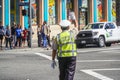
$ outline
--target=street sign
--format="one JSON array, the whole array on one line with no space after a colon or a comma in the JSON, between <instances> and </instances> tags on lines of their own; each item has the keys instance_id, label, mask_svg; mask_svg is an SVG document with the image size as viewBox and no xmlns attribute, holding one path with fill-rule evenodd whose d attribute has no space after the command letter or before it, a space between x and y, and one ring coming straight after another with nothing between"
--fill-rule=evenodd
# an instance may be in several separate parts
<instances>
[{"instance_id":1,"label":"street sign","mask_svg":"<svg viewBox=\"0 0 120 80\"><path fill-rule=\"evenodd\" d=\"M35 0L31 0L31 4L34 4L35 2Z\"/></svg>"},{"instance_id":2,"label":"street sign","mask_svg":"<svg viewBox=\"0 0 120 80\"><path fill-rule=\"evenodd\" d=\"M29 6L29 2L21 2L20 1L19 6Z\"/></svg>"}]
</instances>

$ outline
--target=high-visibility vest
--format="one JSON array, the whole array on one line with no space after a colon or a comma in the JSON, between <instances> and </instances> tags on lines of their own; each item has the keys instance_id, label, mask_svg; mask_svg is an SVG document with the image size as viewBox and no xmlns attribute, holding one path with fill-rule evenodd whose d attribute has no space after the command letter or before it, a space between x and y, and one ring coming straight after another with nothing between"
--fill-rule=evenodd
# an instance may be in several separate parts
<instances>
[{"instance_id":1,"label":"high-visibility vest","mask_svg":"<svg viewBox=\"0 0 120 80\"><path fill-rule=\"evenodd\" d=\"M77 54L77 50L74 37L73 33L70 31L65 31L57 35L57 39L58 49L58 57L70 57L78 55Z\"/></svg>"}]
</instances>

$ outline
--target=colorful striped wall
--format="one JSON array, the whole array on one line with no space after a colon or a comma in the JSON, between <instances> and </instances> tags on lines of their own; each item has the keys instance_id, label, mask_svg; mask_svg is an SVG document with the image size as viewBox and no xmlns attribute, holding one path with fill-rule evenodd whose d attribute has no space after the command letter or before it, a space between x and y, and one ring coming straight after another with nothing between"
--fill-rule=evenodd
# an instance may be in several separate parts
<instances>
[{"instance_id":1,"label":"colorful striped wall","mask_svg":"<svg viewBox=\"0 0 120 80\"><path fill-rule=\"evenodd\" d=\"M44 21L47 21L48 23L48 1L50 0L44 0Z\"/></svg>"},{"instance_id":2,"label":"colorful striped wall","mask_svg":"<svg viewBox=\"0 0 120 80\"><path fill-rule=\"evenodd\" d=\"M24 15L24 28L28 28L29 24L29 18L27 14L25 17ZM24 6L24 9L28 10L28 6ZM25 0L28 2L30 0Z\"/></svg>"},{"instance_id":3,"label":"colorful striped wall","mask_svg":"<svg viewBox=\"0 0 120 80\"><path fill-rule=\"evenodd\" d=\"M4 0L4 6L5 4L4 9L4 26L6 27L8 24L10 27L10 0Z\"/></svg>"}]
</instances>

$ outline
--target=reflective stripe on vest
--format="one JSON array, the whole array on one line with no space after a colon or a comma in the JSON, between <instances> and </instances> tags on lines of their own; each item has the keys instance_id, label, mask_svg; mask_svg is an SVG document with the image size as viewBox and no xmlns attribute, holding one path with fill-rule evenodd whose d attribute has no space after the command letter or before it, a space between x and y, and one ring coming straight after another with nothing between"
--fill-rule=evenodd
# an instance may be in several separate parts
<instances>
[{"instance_id":1,"label":"reflective stripe on vest","mask_svg":"<svg viewBox=\"0 0 120 80\"><path fill-rule=\"evenodd\" d=\"M58 57L67 57L76 56L77 54L76 46L74 38L72 32L68 31L64 31L66 32L63 32L57 35L58 51Z\"/></svg>"}]
</instances>

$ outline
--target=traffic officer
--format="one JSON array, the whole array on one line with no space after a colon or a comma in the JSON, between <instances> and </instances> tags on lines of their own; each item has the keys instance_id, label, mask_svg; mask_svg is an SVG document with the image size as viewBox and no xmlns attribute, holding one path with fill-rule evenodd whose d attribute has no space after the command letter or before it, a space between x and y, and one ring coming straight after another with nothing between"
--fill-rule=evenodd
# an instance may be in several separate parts
<instances>
[{"instance_id":1,"label":"traffic officer","mask_svg":"<svg viewBox=\"0 0 120 80\"><path fill-rule=\"evenodd\" d=\"M59 76L59 80L73 80L76 66L76 57L77 53L75 41L75 36L73 32L74 31L69 31L69 27L71 23L67 20L62 20L60 23L60 24L62 31L61 33L57 35L52 46L53 49L52 54L52 62L51 66L54 68L55 68L56 62L55 63L55 58L56 54L57 54L59 66L59 70L60 72Z\"/></svg>"}]
</instances>

